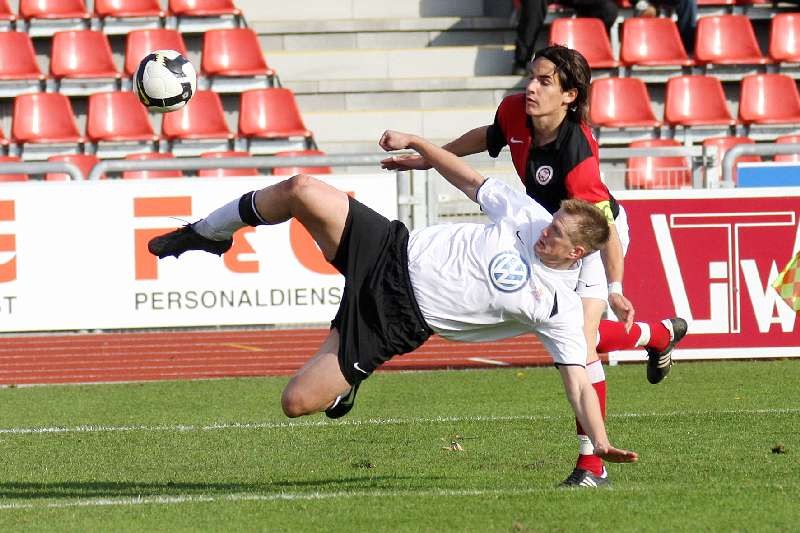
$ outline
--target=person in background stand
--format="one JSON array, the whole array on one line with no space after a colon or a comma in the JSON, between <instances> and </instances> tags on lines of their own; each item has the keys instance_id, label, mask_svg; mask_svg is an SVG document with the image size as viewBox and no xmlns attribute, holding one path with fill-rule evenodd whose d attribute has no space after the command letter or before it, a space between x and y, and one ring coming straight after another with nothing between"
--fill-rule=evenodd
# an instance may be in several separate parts
<instances>
[{"instance_id":1,"label":"person in background stand","mask_svg":"<svg viewBox=\"0 0 800 533\"><path fill-rule=\"evenodd\" d=\"M548 10L548 0L520 0L518 11L518 21L516 34L514 62L511 74L523 76L528 73L527 67L535 49L537 40L546 18ZM618 17L618 6L614 0L559 0L558 4L573 10L577 16L602 19L608 33ZM679 0L695 2L697 0Z\"/></svg>"},{"instance_id":2,"label":"person in background stand","mask_svg":"<svg viewBox=\"0 0 800 533\"><path fill-rule=\"evenodd\" d=\"M698 9L697 0L639 0L635 5L634 12L635 16L648 17L657 17L659 9L667 9L674 12L677 18L677 25L685 50L690 56L694 54L695 42L695 37L698 15Z\"/></svg>"},{"instance_id":3,"label":"person in background stand","mask_svg":"<svg viewBox=\"0 0 800 533\"><path fill-rule=\"evenodd\" d=\"M598 147L587 122L590 70L585 58L576 51L557 44L538 51L529 66L530 79L524 93L507 96L500 104L493 124L473 129L442 147L461 157L487 150L495 158L504 146L508 145L516 169L529 195L551 212L555 212L563 199L576 198L591 202L604 212L611 227L609 241L600 251L585 258L577 290L582 300L584 312L584 331L588 345L587 371L604 411L606 394L605 374L596 351L644 346L648 354L647 377L654 384L663 380L671 367L671 351L687 332L686 322L678 317L654 323L634 322L634 307L623 294L622 283L628 235L625 212L600 179ZM595 455L585 431L578 422L579 454L575 469L565 481L565 485L594 487L610 483L602 461ZM430 169L430 162L420 155L401 155L382 160L382 167L391 170ZM600 320L608 304L622 323Z\"/></svg>"}]
</instances>

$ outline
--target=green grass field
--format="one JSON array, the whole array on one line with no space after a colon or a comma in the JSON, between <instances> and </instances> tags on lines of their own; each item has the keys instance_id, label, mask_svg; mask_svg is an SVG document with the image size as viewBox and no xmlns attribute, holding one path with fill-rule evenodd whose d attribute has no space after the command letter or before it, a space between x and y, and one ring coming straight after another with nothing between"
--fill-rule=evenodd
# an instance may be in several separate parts
<instances>
[{"instance_id":1,"label":"green grass field","mask_svg":"<svg viewBox=\"0 0 800 533\"><path fill-rule=\"evenodd\" d=\"M355 410L341 422L329 422L321 416L289 421L282 416L278 401L285 378L270 378L136 384L10 388L0 390L0 458L0 526L1 530L136 531L219 530L320 531L675 531L794 531L800 518L800 361L680 363L662 385L647 385L642 365L606 368L609 385L609 430L613 443L639 451L639 464L609 466L614 487L604 490L555 488L572 468L577 446L572 418L554 368L377 374L364 383ZM452 450L455 441L464 451Z\"/></svg>"}]
</instances>

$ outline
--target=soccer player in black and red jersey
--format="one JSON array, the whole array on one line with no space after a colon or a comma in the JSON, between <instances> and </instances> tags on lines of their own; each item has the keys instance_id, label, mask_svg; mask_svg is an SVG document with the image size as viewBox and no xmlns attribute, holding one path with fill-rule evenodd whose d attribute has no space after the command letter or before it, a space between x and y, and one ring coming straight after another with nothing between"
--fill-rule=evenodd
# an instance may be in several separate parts
<instances>
[{"instance_id":1,"label":"soccer player in black and red jersey","mask_svg":"<svg viewBox=\"0 0 800 533\"><path fill-rule=\"evenodd\" d=\"M658 383L665 377L671 365L671 350L686 333L686 322L678 317L658 322L634 322L634 307L622 292L624 256L628 241L627 221L624 210L601 180L597 145L588 122L588 97L591 73L587 61L579 52L556 44L538 51L529 65L529 79L525 92L508 96L500 104L493 124L473 129L442 147L455 154L461 156L487 151L495 158L504 146L509 146L514 165L529 195L551 212L556 212L562 199L576 198L591 202L604 212L611 227L610 240L600 251L585 258L577 288L584 306L584 331L588 344L587 369L605 414L606 383L598 353L643 346L648 352L648 381ZM568 486L598 486L610 483L602 461L592 453L592 445L578 423L579 455L575 469L563 483ZM390 156L381 165L388 170L429 169L430 165L421 155ZM601 320L608 304L621 322Z\"/></svg>"}]
</instances>

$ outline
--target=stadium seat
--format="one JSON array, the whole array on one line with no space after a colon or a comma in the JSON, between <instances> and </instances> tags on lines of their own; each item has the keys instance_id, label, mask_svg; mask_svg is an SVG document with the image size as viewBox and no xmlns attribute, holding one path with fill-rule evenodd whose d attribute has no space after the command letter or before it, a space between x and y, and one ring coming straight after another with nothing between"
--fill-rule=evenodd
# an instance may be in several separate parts
<instances>
[{"instance_id":1,"label":"stadium seat","mask_svg":"<svg viewBox=\"0 0 800 533\"><path fill-rule=\"evenodd\" d=\"M179 32L203 32L214 29L233 27L240 27L242 23L242 12L234 4L233 0L169 0L169 11L176 16Z\"/></svg>"},{"instance_id":2,"label":"stadium seat","mask_svg":"<svg viewBox=\"0 0 800 533\"><path fill-rule=\"evenodd\" d=\"M682 127L686 136L695 137L687 130L700 128L699 136L706 137L713 135L732 135L735 131L736 121L730 112L721 81L716 77L709 75L687 75L670 78L667 82L666 87L664 114L664 122L674 129Z\"/></svg>"},{"instance_id":3,"label":"stadium seat","mask_svg":"<svg viewBox=\"0 0 800 533\"><path fill-rule=\"evenodd\" d=\"M282 175L311 174L332 174L332 169L328 166L317 167L303 166L292 166L290 167L277 167L273 168L272 175ZM274 157L292 157L315 156L322 156L327 155L323 152L318 150L297 150L293 151L287 151L275 153Z\"/></svg>"},{"instance_id":4,"label":"stadium seat","mask_svg":"<svg viewBox=\"0 0 800 533\"><path fill-rule=\"evenodd\" d=\"M124 74L128 77L132 77L138 68L141 59L154 50L175 50L188 57L186 45L182 36L177 30L171 29L160 28L158 29L145 29L132 31L127 35L125 53Z\"/></svg>"},{"instance_id":5,"label":"stadium seat","mask_svg":"<svg viewBox=\"0 0 800 533\"><path fill-rule=\"evenodd\" d=\"M695 58L698 64L743 65L764 65L770 61L762 55L752 24L746 15L728 15L699 17L696 36Z\"/></svg>"},{"instance_id":6,"label":"stadium seat","mask_svg":"<svg viewBox=\"0 0 800 533\"><path fill-rule=\"evenodd\" d=\"M273 85L275 73L267 64L256 33L248 28L225 29L209 30L204 33L200 73L209 79L209 89L219 92L236 92Z\"/></svg>"},{"instance_id":7,"label":"stadium seat","mask_svg":"<svg viewBox=\"0 0 800 533\"><path fill-rule=\"evenodd\" d=\"M198 155L204 151L215 150L227 150L231 148L234 137L228 127L220 97L216 92L201 90L196 92L187 105L176 111L164 114L162 125L162 136L170 143L170 151L182 151L184 155Z\"/></svg>"},{"instance_id":8,"label":"stadium seat","mask_svg":"<svg viewBox=\"0 0 800 533\"><path fill-rule=\"evenodd\" d=\"M179 178L184 177L183 171L177 170L140 170L136 171L132 170L122 172L122 179L142 179L165 178ZM127 160L137 161L167 159L174 159L175 155L168 153L160 153L154 152L152 153L139 153L127 155L124 159Z\"/></svg>"},{"instance_id":9,"label":"stadium seat","mask_svg":"<svg viewBox=\"0 0 800 533\"><path fill-rule=\"evenodd\" d=\"M576 50L583 54L592 69L614 68L619 66L619 62L614 57L609 38L602 20L598 18L557 18L551 23L549 44L560 44Z\"/></svg>"},{"instance_id":10,"label":"stadium seat","mask_svg":"<svg viewBox=\"0 0 800 533\"><path fill-rule=\"evenodd\" d=\"M79 168L83 175L84 179L88 177L92 169L100 160L95 156L88 154L64 154L51 156L46 161L53 162L64 162L71 163ZM66 181L70 180L70 175L66 173L57 173L48 173L44 176L46 181Z\"/></svg>"},{"instance_id":11,"label":"stadium seat","mask_svg":"<svg viewBox=\"0 0 800 533\"><path fill-rule=\"evenodd\" d=\"M0 173L0 182L29 181L29 174L4 174ZM0 155L0 163L16 163L23 162L21 158L16 156Z\"/></svg>"},{"instance_id":12,"label":"stadium seat","mask_svg":"<svg viewBox=\"0 0 800 533\"><path fill-rule=\"evenodd\" d=\"M776 162L789 162L796 163L800 162L800 149L798 152L793 154L781 154L775 155L774 160ZM776 144L800 144L800 135L786 135L779 137L775 140Z\"/></svg>"},{"instance_id":13,"label":"stadium seat","mask_svg":"<svg viewBox=\"0 0 800 533\"><path fill-rule=\"evenodd\" d=\"M96 93L89 96L86 129L87 137L95 144L93 148L104 157L120 157L132 152L153 151L157 148L158 137L155 133L146 110L133 92L117 92Z\"/></svg>"},{"instance_id":14,"label":"stadium seat","mask_svg":"<svg viewBox=\"0 0 800 533\"><path fill-rule=\"evenodd\" d=\"M768 54L772 61L778 63L796 63L800 62L800 13L778 13L771 19L770 28L770 38L768 50Z\"/></svg>"},{"instance_id":15,"label":"stadium seat","mask_svg":"<svg viewBox=\"0 0 800 533\"><path fill-rule=\"evenodd\" d=\"M43 159L55 154L79 152L84 141L79 132L72 106L68 97L60 93L42 93L21 94L14 99L11 138L24 151L26 160Z\"/></svg>"},{"instance_id":16,"label":"stadium seat","mask_svg":"<svg viewBox=\"0 0 800 533\"><path fill-rule=\"evenodd\" d=\"M10 97L29 92L37 92L44 89L45 77L40 70L31 38L25 32L3 31L0 35L0 97Z\"/></svg>"},{"instance_id":17,"label":"stadium seat","mask_svg":"<svg viewBox=\"0 0 800 533\"><path fill-rule=\"evenodd\" d=\"M0 0L0 28L4 31L10 31L15 24L17 20L16 13L12 9L9 4L7 0Z\"/></svg>"},{"instance_id":18,"label":"stadium seat","mask_svg":"<svg viewBox=\"0 0 800 533\"><path fill-rule=\"evenodd\" d=\"M240 97L238 128L238 135L246 141L248 151L256 153L252 148L263 143L254 142L260 140L270 141L267 146L258 147L257 153L273 153L280 151L311 148L313 143L312 135L303 122L292 91L285 88L267 88L243 92ZM266 147L266 151L261 150Z\"/></svg>"},{"instance_id":19,"label":"stadium seat","mask_svg":"<svg viewBox=\"0 0 800 533\"><path fill-rule=\"evenodd\" d=\"M590 123L600 128L598 138L603 137L612 142L626 142L655 136L661 126L661 122L655 117L646 85L640 78L607 78L594 80L590 87ZM616 128L622 130L614 133L609 128Z\"/></svg>"},{"instance_id":20,"label":"stadium seat","mask_svg":"<svg viewBox=\"0 0 800 533\"><path fill-rule=\"evenodd\" d=\"M622 43L620 55L622 63L628 66L669 66L688 67L694 64L693 60L689 58L683 44L676 24L671 18L663 17L635 17L624 20L622 28Z\"/></svg>"},{"instance_id":21,"label":"stadium seat","mask_svg":"<svg viewBox=\"0 0 800 533\"><path fill-rule=\"evenodd\" d=\"M731 136L725 136L721 137L706 138L703 142L703 148L716 147L718 151L717 155L717 159L713 168L719 175L719 180L722 180L721 170L722 162L726 152L731 148L739 144L755 144L755 141L747 137ZM736 183L736 174L735 166L744 162L759 162L763 159L757 155L746 155L738 157L734 163L734 171L733 182ZM707 166L707 171L710 169Z\"/></svg>"},{"instance_id":22,"label":"stadium seat","mask_svg":"<svg viewBox=\"0 0 800 533\"><path fill-rule=\"evenodd\" d=\"M50 73L57 83L56 90L69 95L85 95L93 92L114 90L118 88L121 77L115 65L111 48L108 38L103 32L90 30L56 32L52 37L52 55L50 63Z\"/></svg>"},{"instance_id":23,"label":"stadium seat","mask_svg":"<svg viewBox=\"0 0 800 533\"><path fill-rule=\"evenodd\" d=\"M627 189L667 189L692 188L692 175L691 166L686 157L676 156L652 156L640 157L630 157L627 162L625 182ZM632 142L629 147L634 148L665 147L678 147L682 144L673 139L653 139Z\"/></svg>"},{"instance_id":24,"label":"stadium seat","mask_svg":"<svg viewBox=\"0 0 800 533\"><path fill-rule=\"evenodd\" d=\"M92 14L87 10L84 0L19 0L19 17L25 20L25 29L32 37L49 36L58 31L84 29L89 29Z\"/></svg>"},{"instance_id":25,"label":"stadium seat","mask_svg":"<svg viewBox=\"0 0 800 533\"><path fill-rule=\"evenodd\" d=\"M258 176L262 174L256 167L250 168L222 168L202 169L198 170L198 177L220 177L243 176ZM250 157L251 153L242 151L215 151L201 154L201 158L220 159L238 157Z\"/></svg>"},{"instance_id":26,"label":"stadium seat","mask_svg":"<svg viewBox=\"0 0 800 533\"><path fill-rule=\"evenodd\" d=\"M745 124L785 124L800 123L800 95L795 81L789 76L782 74L754 74L742 78L739 102L739 119Z\"/></svg>"},{"instance_id":27,"label":"stadium seat","mask_svg":"<svg viewBox=\"0 0 800 533\"><path fill-rule=\"evenodd\" d=\"M136 29L147 27L157 28L163 26L166 19L166 11L162 9L160 0L94 0L94 12L97 18L102 22L103 30L106 34L125 34Z\"/></svg>"}]
</instances>

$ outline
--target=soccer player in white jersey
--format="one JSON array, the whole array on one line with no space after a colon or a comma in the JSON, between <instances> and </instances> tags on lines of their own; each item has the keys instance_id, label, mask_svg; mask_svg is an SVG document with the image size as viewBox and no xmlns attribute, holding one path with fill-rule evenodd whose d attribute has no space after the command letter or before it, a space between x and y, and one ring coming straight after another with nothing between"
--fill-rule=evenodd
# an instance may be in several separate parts
<instances>
[{"instance_id":1,"label":"soccer player in white jersey","mask_svg":"<svg viewBox=\"0 0 800 533\"><path fill-rule=\"evenodd\" d=\"M414 135L387 130L379 142L386 151L412 148L424 156L444 177L479 205L492 222L437 225L410 232L400 221L390 221L334 187L306 175L297 175L258 191L251 192L213 211L207 218L150 240L149 251L161 258L197 249L221 255L231 247L233 233L240 227L283 223L294 216L307 228L326 258L345 276L345 291L329 334L316 353L287 384L281 399L285 415L295 417L323 411L331 418L341 417L351 409L359 384L390 357L415 350L433 333L459 341L488 341L534 332L547 348L558 369L574 413L591 438L596 455L610 462L634 462L638 454L610 445L596 393L587 375L581 300L575 291L582 258L605 244L610 231L599 209L581 200L566 200L554 216L530 198L498 180L481 176L458 157Z\"/></svg>"}]
</instances>

